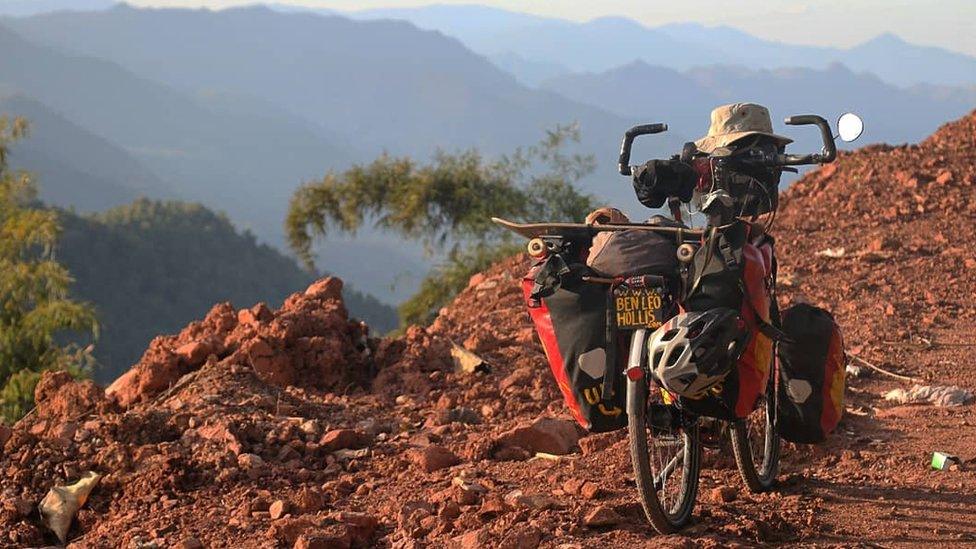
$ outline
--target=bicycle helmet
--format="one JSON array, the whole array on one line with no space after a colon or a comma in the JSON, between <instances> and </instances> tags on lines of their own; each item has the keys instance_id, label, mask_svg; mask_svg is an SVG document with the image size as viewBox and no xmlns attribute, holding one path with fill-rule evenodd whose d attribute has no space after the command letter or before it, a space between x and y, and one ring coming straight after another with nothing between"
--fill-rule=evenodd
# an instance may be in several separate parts
<instances>
[{"instance_id":1,"label":"bicycle helmet","mask_svg":"<svg viewBox=\"0 0 976 549\"><path fill-rule=\"evenodd\" d=\"M649 361L654 377L668 391L687 398L699 399L726 378L745 347L749 334L745 324L736 311L730 308L716 308L705 311L682 313L667 321L653 333L648 344Z\"/></svg>"}]
</instances>

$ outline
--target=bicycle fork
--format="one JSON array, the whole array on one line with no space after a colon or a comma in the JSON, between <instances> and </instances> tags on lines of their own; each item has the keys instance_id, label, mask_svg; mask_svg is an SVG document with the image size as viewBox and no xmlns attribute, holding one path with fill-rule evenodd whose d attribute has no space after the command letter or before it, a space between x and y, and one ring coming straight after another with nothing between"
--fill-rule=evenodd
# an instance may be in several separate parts
<instances>
[{"instance_id":1,"label":"bicycle fork","mask_svg":"<svg viewBox=\"0 0 976 549\"><path fill-rule=\"evenodd\" d=\"M625 374L627 378L626 411L631 422L635 418L640 406L646 406L649 389L647 376L651 373L643 361L646 354L646 343L649 331L645 329L637 329L631 335L630 349ZM646 398L640 398L643 394Z\"/></svg>"}]
</instances>

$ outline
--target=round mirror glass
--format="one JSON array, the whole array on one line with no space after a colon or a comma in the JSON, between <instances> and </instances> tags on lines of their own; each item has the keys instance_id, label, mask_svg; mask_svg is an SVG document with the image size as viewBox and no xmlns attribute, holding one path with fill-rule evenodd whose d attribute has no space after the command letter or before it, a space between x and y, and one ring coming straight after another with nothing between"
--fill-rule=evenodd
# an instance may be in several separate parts
<instances>
[{"instance_id":1,"label":"round mirror glass","mask_svg":"<svg viewBox=\"0 0 976 549\"><path fill-rule=\"evenodd\" d=\"M839 117L838 124L838 135L841 140L847 142L851 142L857 139L862 134L864 127L862 119L856 114L848 112Z\"/></svg>"}]
</instances>

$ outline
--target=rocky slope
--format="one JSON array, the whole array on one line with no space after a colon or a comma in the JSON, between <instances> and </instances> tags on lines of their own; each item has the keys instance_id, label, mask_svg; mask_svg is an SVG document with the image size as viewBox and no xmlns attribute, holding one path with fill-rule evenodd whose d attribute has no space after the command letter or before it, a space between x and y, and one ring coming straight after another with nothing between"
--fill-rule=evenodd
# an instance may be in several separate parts
<instances>
[{"instance_id":1,"label":"rocky slope","mask_svg":"<svg viewBox=\"0 0 976 549\"><path fill-rule=\"evenodd\" d=\"M78 546L279 547L600 547L645 544L653 533L641 517L623 434L585 435L568 419L524 310L518 284L526 259L516 256L471 279L469 286L428 328L413 327L398 339L374 340L364 325L347 317L336 278L319 281L275 311L261 305L239 311L224 303L176 335L156 338L140 362L103 392L90 382L74 382L63 374L47 374L38 389L36 411L11 428L0 428L0 545L20 547L57 541L42 525L35 506L52 486L74 481L90 469L105 475L80 513L67 539ZM934 383L976 387L971 355L976 314L976 259L967 244L974 237L972 189L976 183L976 114L946 126L917 147L870 146L805 177L786 192L777 226L783 302L805 299L831 308L842 325L852 354L875 365ZM880 397L903 382L875 373L850 380L846 415L837 433L822 447L785 447L780 487L764 495L745 492L730 461L710 451L694 523L679 535L655 538L655 545L681 547L761 544L864 546L967 543L975 541L976 473L965 465L976 457L976 441L958 435L976 423L973 407L899 406ZM961 456L963 467L933 472L927 466L934 449ZM458 368L451 354L456 344L480 355L485 364L473 369Z\"/></svg>"}]
</instances>

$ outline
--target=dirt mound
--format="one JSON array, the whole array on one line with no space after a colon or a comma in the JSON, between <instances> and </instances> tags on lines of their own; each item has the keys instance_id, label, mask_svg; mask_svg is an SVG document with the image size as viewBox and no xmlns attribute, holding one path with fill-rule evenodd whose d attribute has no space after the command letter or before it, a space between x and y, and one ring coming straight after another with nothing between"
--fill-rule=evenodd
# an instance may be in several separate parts
<instances>
[{"instance_id":1,"label":"dirt mound","mask_svg":"<svg viewBox=\"0 0 976 549\"><path fill-rule=\"evenodd\" d=\"M37 389L37 411L5 432L0 460L4 506L0 513L1 546L53 543L34 510L47 491L93 469L104 476L70 533L89 545L189 544L219 545L233 538L258 546L367 546L382 538L415 539L437 529L436 539L450 539L455 531L437 513L459 497L465 506L482 499L480 484L453 485L452 479L473 463L494 458L525 459L535 451L518 429L532 430L549 442L549 450L572 451L579 433L570 421L543 412L560 409L547 379L536 374L545 363L530 333L492 329L463 318L463 304L477 305L478 314L515 313L512 272L520 259L481 275L432 328L412 327L402 339L368 340L366 326L346 318L338 279L325 279L290 297L277 312L260 305L238 311L223 303L176 335L156 337L140 362L103 392L89 381L76 382L65 373L46 373ZM456 368L451 352L455 340L482 352L486 366L470 373Z\"/></svg>"},{"instance_id":2,"label":"dirt mound","mask_svg":"<svg viewBox=\"0 0 976 549\"><path fill-rule=\"evenodd\" d=\"M365 386L372 377L367 340L368 328L363 324L349 319L341 299L342 281L335 278L326 278L315 283L304 292L291 295L279 311L271 311L264 303L237 312L229 302L216 305L202 321L193 322L176 336L161 336L154 339L138 364L109 386L106 392L124 407L150 399L169 387L186 374L210 362L249 365L261 380L276 386L300 385L342 391L351 386Z\"/></svg>"},{"instance_id":3,"label":"dirt mound","mask_svg":"<svg viewBox=\"0 0 976 549\"><path fill-rule=\"evenodd\" d=\"M529 263L519 255L478 274L428 328L412 327L399 339L371 340L366 327L347 317L337 279L323 279L273 311L262 305L240 310L223 303L176 335L156 338L140 362L105 391L58 373L46 373L37 391L37 411L10 428L0 427L0 546L42 545L56 540L41 524L35 507L51 487L72 482L91 469L103 475L68 536L82 546L405 547L602 547L646 544L651 532L638 505L624 434L586 435L569 420L523 305L519 281ZM972 236L976 116L948 125L918 146L875 146L842 155L837 163L809 174L785 193L776 229L784 302L804 298L834 310L856 355L900 372L971 388L976 385L968 354L974 329L974 257L967 244ZM785 544L956 543L976 540L969 516L976 511L976 473L966 469L931 473L926 462L934 449L974 459L976 443L957 434L976 423L973 407L896 406L881 397L899 382L878 375L852 380L842 427L825 447L785 449L780 487L767 494L747 494L730 461L709 450L695 522L680 535L656 538L662 547ZM484 363L474 370L457 364L458 348L476 353Z\"/></svg>"},{"instance_id":4,"label":"dirt mound","mask_svg":"<svg viewBox=\"0 0 976 549\"><path fill-rule=\"evenodd\" d=\"M890 146L877 145L841 155L839 160L804 177L784 194L776 228L784 297L808 300L828 306L839 318L852 349L884 362L897 363L924 376L926 364L903 360L904 344L933 340L941 331L976 321L976 255L971 244L976 238L976 147L976 112L942 128L919 145Z\"/></svg>"}]
</instances>

